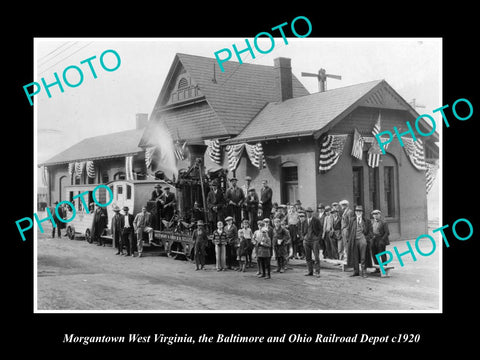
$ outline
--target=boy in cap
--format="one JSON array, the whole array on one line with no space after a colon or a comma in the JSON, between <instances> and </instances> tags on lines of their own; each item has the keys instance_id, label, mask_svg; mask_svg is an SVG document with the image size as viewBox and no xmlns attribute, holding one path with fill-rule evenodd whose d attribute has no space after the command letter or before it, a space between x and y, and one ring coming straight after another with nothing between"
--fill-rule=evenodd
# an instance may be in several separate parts
<instances>
[{"instance_id":1,"label":"boy in cap","mask_svg":"<svg viewBox=\"0 0 480 360\"><path fill-rule=\"evenodd\" d=\"M229 216L225 218L226 224L224 229L226 236L227 241L226 250L226 259L227 269L235 268L237 271L236 264L236 245L238 233L237 227L233 223L233 217Z\"/></svg>"},{"instance_id":2,"label":"boy in cap","mask_svg":"<svg viewBox=\"0 0 480 360\"><path fill-rule=\"evenodd\" d=\"M276 218L274 220L273 238L272 238L274 245L277 263L277 272L284 273L286 264L285 258L288 254L288 246L290 242L290 236L288 231L284 228L281 225L280 219Z\"/></svg>"},{"instance_id":3,"label":"boy in cap","mask_svg":"<svg viewBox=\"0 0 480 360\"><path fill-rule=\"evenodd\" d=\"M378 261L375 255L382 252L386 251L386 245L389 245L389 230L388 225L385 221L381 219L381 210L373 210L372 212L373 220L371 221L372 227L372 243L371 247L372 255L374 263L378 265ZM384 254L381 257L384 264L387 259L386 254ZM381 271L377 268L374 272L378 273Z\"/></svg>"},{"instance_id":4,"label":"boy in cap","mask_svg":"<svg viewBox=\"0 0 480 360\"><path fill-rule=\"evenodd\" d=\"M271 279L270 269L271 247L271 240L268 234L268 229L265 227L259 228L260 234L258 243L257 248L257 260L259 264L259 270L262 269L260 274L260 270L257 276L260 278Z\"/></svg>"}]
</instances>

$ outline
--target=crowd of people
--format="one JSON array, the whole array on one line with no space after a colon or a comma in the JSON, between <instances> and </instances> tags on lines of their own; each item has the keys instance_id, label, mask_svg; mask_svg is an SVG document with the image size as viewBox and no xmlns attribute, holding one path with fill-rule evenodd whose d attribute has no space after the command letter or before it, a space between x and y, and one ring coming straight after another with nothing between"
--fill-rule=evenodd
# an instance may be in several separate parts
<instances>
[{"instance_id":1,"label":"crowd of people","mask_svg":"<svg viewBox=\"0 0 480 360\"><path fill-rule=\"evenodd\" d=\"M366 269L372 266L372 261L378 265L375 254L382 252L389 243L389 232L387 223L381 219L381 211L377 209L371 212L372 219L365 216L363 207L359 204L352 209L348 201L344 200L327 205L320 203L315 212L311 207L303 208L301 202L297 200L294 204L282 204L272 203L273 191L263 179L259 197L255 189L251 187L251 177L246 177L244 186L238 187L236 178L230 178L230 186L224 194L218 187L218 183L213 181L207 197L208 221L213 233L213 242L215 246L217 271L233 270L242 271L252 266L252 254L257 258L257 276L268 279L271 277L270 264L272 256L277 262L276 271L282 274L288 267L288 262L291 258L306 260L307 269L306 276L320 276L320 253L327 259L345 260L348 266L354 269L353 276L366 276ZM196 270L204 269L205 261L205 247L207 243L204 228L205 224L201 219L194 234Z\"/></svg>"},{"instance_id":2,"label":"crowd of people","mask_svg":"<svg viewBox=\"0 0 480 360\"><path fill-rule=\"evenodd\" d=\"M306 276L320 276L320 253L324 259L345 260L347 267L353 267L353 276L366 276L366 269L372 266L372 261L378 265L375 254L384 251L389 242L389 231L387 223L381 219L381 211L377 209L371 212L372 219L365 216L363 206L357 205L352 209L347 199L327 204L319 203L315 212L311 207L303 208L299 199L293 204L282 204L272 203L273 192L267 180L263 180L259 196L251 184L251 178L247 177L243 186L238 188L237 179L233 177L230 181L230 186L225 192L221 191L216 180L212 181L206 201L206 206L208 213L206 218L196 202L192 211L196 226L192 235L196 270L205 269L206 250L210 236L215 247L216 271L234 270L244 272L253 266L253 259L257 259L257 277L271 279L270 265L272 257L276 262L276 272L282 273L289 269L288 264L291 259L305 260L307 268ZM146 206L135 216L131 215L127 206L123 206L123 215L119 206L113 206L114 215L110 225L112 240L118 255L133 256L135 246L138 253L138 257L142 257L144 234L148 235L149 244L153 242L155 216L148 212ZM163 192L158 184L151 195L151 201L157 201L157 209L161 209L161 219L172 219L174 214L175 197L167 186ZM103 245L102 233L109 223L106 209L95 204L91 229L92 243L97 241L99 246ZM58 212L61 217L66 217L66 208ZM55 227L51 235L55 237ZM61 234L59 225L57 234ZM196 216L195 207L199 211Z\"/></svg>"}]
</instances>

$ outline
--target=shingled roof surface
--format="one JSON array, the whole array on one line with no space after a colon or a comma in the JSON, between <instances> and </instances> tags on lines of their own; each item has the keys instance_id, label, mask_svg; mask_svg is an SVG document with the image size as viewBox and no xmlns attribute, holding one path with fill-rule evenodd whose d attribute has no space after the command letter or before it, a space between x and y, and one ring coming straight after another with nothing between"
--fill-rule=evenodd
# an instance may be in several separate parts
<instances>
[{"instance_id":1,"label":"shingled roof surface","mask_svg":"<svg viewBox=\"0 0 480 360\"><path fill-rule=\"evenodd\" d=\"M129 154L133 154L144 151L138 145L144 129L135 129L87 138L79 142L43 163L43 165L53 165L78 161L82 161L116 157L124 156Z\"/></svg>"},{"instance_id":2,"label":"shingled roof surface","mask_svg":"<svg viewBox=\"0 0 480 360\"><path fill-rule=\"evenodd\" d=\"M225 72L220 70L216 59L188 54L177 53L170 72L172 72L175 64L178 60L190 75L193 81L198 85L200 90L205 97L215 116L196 120L186 128L179 126L180 137L184 139L207 138L214 136L220 136L237 135L268 102L280 100L279 93L276 88L275 81L276 69L272 66L227 61L223 64ZM296 77L292 73L293 97L308 95L309 93ZM159 97L156 107L166 94L168 85L166 80ZM173 134L177 134L177 129L171 129L172 124L167 124ZM214 78L213 70L215 66L215 82L211 80ZM200 128L202 133L197 133Z\"/></svg>"},{"instance_id":3,"label":"shingled roof surface","mask_svg":"<svg viewBox=\"0 0 480 360\"><path fill-rule=\"evenodd\" d=\"M282 137L290 135L303 135L312 134L321 129L347 111L384 80L378 80L330 90L296 98L289 99L283 102L272 102L266 105L239 135L228 142L237 142L259 140L278 137Z\"/></svg>"}]
</instances>

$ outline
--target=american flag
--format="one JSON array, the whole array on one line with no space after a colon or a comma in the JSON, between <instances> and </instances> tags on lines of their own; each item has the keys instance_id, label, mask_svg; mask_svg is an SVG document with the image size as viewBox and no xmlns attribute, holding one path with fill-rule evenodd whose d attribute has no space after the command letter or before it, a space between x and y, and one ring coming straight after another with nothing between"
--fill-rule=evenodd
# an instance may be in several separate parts
<instances>
[{"instance_id":1,"label":"american flag","mask_svg":"<svg viewBox=\"0 0 480 360\"><path fill-rule=\"evenodd\" d=\"M260 169L265 168L266 168L266 162L264 154L263 147L261 142L258 142L255 146L254 150L255 158L255 162L254 166L255 166Z\"/></svg>"},{"instance_id":2,"label":"american flag","mask_svg":"<svg viewBox=\"0 0 480 360\"><path fill-rule=\"evenodd\" d=\"M372 133L374 136L375 140L372 144L368 151L368 158L367 162L369 166L373 168L379 166L380 157L382 153L377 140L376 142L376 140L375 136L380 132L381 128L381 114L379 111L379 114L378 119L373 128Z\"/></svg>"},{"instance_id":3,"label":"american flag","mask_svg":"<svg viewBox=\"0 0 480 360\"><path fill-rule=\"evenodd\" d=\"M177 140L174 145L174 150L175 156L177 160L184 160L185 158L185 147L187 142L186 141L182 144L184 145L180 145L180 142Z\"/></svg>"},{"instance_id":4,"label":"american flag","mask_svg":"<svg viewBox=\"0 0 480 360\"><path fill-rule=\"evenodd\" d=\"M154 145L153 147L149 147L145 149L145 160L146 168L148 169L151 165L153 159L153 155L156 149L156 148Z\"/></svg>"},{"instance_id":5,"label":"american flag","mask_svg":"<svg viewBox=\"0 0 480 360\"><path fill-rule=\"evenodd\" d=\"M363 151L364 139L356 128L354 130L354 137L353 142L352 151L351 155L361 160L362 160L363 156Z\"/></svg>"}]
</instances>

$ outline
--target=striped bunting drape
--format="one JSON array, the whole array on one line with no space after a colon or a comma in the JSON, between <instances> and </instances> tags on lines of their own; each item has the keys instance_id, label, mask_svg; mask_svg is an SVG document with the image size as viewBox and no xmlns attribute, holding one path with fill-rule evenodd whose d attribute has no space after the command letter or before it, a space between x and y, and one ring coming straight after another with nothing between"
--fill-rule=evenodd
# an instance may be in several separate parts
<instances>
[{"instance_id":1,"label":"striped bunting drape","mask_svg":"<svg viewBox=\"0 0 480 360\"><path fill-rule=\"evenodd\" d=\"M70 176L72 176L75 170L75 163L71 162L73 163L69 163L68 166L68 172Z\"/></svg>"},{"instance_id":2,"label":"striped bunting drape","mask_svg":"<svg viewBox=\"0 0 480 360\"><path fill-rule=\"evenodd\" d=\"M266 161L264 157L263 148L261 142L259 142L254 145L246 144L245 145L245 149L246 147L247 154L253 166L257 167L258 169L265 168L266 166Z\"/></svg>"},{"instance_id":3,"label":"striped bunting drape","mask_svg":"<svg viewBox=\"0 0 480 360\"><path fill-rule=\"evenodd\" d=\"M427 169L426 167L424 155L423 142L418 138L417 141L413 141L413 139L409 137L402 137L401 138L404 145L403 147L406 154L412 164L416 169L420 171L424 171Z\"/></svg>"},{"instance_id":4,"label":"striped bunting drape","mask_svg":"<svg viewBox=\"0 0 480 360\"><path fill-rule=\"evenodd\" d=\"M125 166L126 180L134 180L133 163L133 155L131 156L126 156L125 159Z\"/></svg>"},{"instance_id":5,"label":"striped bunting drape","mask_svg":"<svg viewBox=\"0 0 480 360\"><path fill-rule=\"evenodd\" d=\"M232 171L236 169L240 160L245 144L241 143L243 144L227 145L226 147L227 157L229 170Z\"/></svg>"},{"instance_id":6,"label":"striped bunting drape","mask_svg":"<svg viewBox=\"0 0 480 360\"><path fill-rule=\"evenodd\" d=\"M95 169L94 162L92 161L87 161L86 164L87 176L90 178L95 178Z\"/></svg>"},{"instance_id":7,"label":"striped bunting drape","mask_svg":"<svg viewBox=\"0 0 480 360\"><path fill-rule=\"evenodd\" d=\"M42 179L44 186L48 186L48 177L49 179L48 172L48 167L44 166L43 169L42 175Z\"/></svg>"},{"instance_id":8,"label":"striped bunting drape","mask_svg":"<svg viewBox=\"0 0 480 360\"><path fill-rule=\"evenodd\" d=\"M219 165L221 164L221 150L220 143L218 139L213 139L215 140L206 140L205 142L208 147L208 155L211 161Z\"/></svg>"},{"instance_id":9,"label":"striped bunting drape","mask_svg":"<svg viewBox=\"0 0 480 360\"><path fill-rule=\"evenodd\" d=\"M349 134L335 135L331 135L325 134L321 140L319 161L319 171L324 173L330 170L338 161L343 151L344 145Z\"/></svg>"},{"instance_id":10,"label":"striped bunting drape","mask_svg":"<svg viewBox=\"0 0 480 360\"><path fill-rule=\"evenodd\" d=\"M75 162L75 175L81 176L83 172L83 170L85 166L85 162Z\"/></svg>"},{"instance_id":11,"label":"striped bunting drape","mask_svg":"<svg viewBox=\"0 0 480 360\"><path fill-rule=\"evenodd\" d=\"M145 149L145 162L147 170L149 168L150 168L153 158L153 155L156 149L156 148L154 145L153 147L149 147Z\"/></svg>"},{"instance_id":12,"label":"striped bunting drape","mask_svg":"<svg viewBox=\"0 0 480 360\"><path fill-rule=\"evenodd\" d=\"M433 185L434 180L435 180L438 169L439 168L438 163L432 164L425 162L426 168L426 187L427 195L431 189Z\"/></svg>"}]
</instances>

